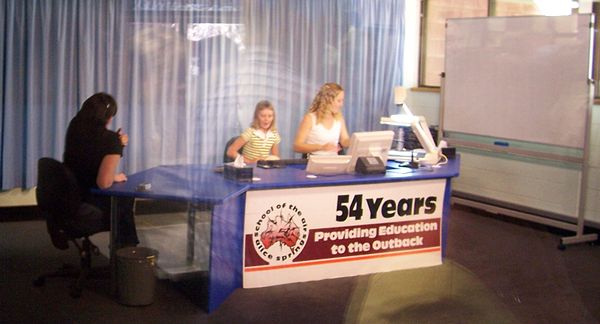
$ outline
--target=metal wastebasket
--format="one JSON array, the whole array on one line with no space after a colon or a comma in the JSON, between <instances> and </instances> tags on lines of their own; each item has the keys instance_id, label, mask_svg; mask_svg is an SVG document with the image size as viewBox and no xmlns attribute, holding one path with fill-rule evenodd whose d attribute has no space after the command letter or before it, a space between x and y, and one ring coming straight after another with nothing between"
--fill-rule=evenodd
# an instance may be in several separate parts
<instances>
[{"instance_id":1,"label":"metal wastebasket","mask_svg":"<svg viewBox=\"0 0 600 324\"><path fill-rule=\"evenodd\" d=\"M144 247L128 247L117 250L117 281L118 299L119 303L126 305L135 306L148 305L154 302L154 292L156 283L155 268L158 251Z\"/></svg>"}]
</instances>

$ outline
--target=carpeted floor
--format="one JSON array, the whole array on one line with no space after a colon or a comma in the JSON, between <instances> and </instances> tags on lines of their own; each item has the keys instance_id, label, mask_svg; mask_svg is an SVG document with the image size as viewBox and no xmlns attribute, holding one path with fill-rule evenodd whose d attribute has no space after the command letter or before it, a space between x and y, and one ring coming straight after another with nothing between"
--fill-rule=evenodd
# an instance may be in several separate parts
<instances>
[{"instance_id":1,"label":"carpeted floor","mask_svg":"<svg viewBox=\"0 0 600 324\"><path fill-rule=\"evenodd\" d=\"M77 260L74 250L60 251L53 248L42 220L0 222L0 323L120 323L136 321L147 323L261 323L265 322L280 323L439 323L600 323L600 247L587 244L569 246L564 252L556 248L562 233L541 226L489 215L479 211L454 205L451 214L446 258L441 266L346 278L301 283L254 289L238 289L212 314L205 312L205 279L202 273L195 277L174 281L163 279L158 281L153 304L141 307L122 306L110 296L109 281L104 279L89 280L80 300L68 296L68 282L61 279L49 281L44 288L33 287L31 282L38 274L56 269L64 260L76 264ZM96 264L107 265L106 257L99 257Z\"/></svg>"}]
</instances>

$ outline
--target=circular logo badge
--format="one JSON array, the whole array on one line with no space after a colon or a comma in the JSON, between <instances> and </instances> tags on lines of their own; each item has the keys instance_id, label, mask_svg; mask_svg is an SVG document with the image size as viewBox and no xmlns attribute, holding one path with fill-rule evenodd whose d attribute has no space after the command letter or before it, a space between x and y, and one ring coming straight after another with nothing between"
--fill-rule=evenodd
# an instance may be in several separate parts
<instances>
[{"instance_id":1,"label":"circular logo badge","mask_svg":"<svg viewBox=\"0 0 600 324\"><path fill-rule=\"evenodd\" d=\"M286 203L280 203L272 206L263 213L257 221L254 230L252 238L253 244L258 254L266 261L270 264L285 263L292 262L296 256L298 256L306 244L308 236L308 225L306 220L297 206Z\"/></svg>"}]
</instances>

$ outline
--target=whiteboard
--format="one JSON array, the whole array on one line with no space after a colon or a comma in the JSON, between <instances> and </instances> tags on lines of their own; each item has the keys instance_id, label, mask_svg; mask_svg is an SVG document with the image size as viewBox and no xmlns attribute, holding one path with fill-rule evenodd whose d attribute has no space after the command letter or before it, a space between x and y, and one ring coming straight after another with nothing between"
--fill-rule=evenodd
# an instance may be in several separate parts
<instances>
[{"instance_id":1,"label":"whiteboard","mask_svg":"<svg viewBox=\"0 0 600 324\"><path fill-rule=\"evenodd\" d=\"M463 133L577 148L584 148L587 112L590 108L592 97L588 81L591 77L591 24L594 16L588 14L553 17L538 16L470 18L452 19L447 20L445 59L445 74L443 102L443 130Z\"/></svg>"}]
</instances>

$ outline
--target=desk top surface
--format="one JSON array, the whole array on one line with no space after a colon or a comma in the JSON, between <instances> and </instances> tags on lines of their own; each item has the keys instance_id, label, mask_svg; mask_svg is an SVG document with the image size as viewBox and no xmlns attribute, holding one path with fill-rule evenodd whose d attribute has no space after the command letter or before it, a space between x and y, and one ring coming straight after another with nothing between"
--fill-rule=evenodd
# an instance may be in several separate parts
<instances>
[{"instance_id":1,"label":"desk top surface","mask_svg":"<svg viewBox=\"0 0 600 324\"><path fill-rule=\"evenodd\" d=\"M114 196L124 196L142 198L188 201L194 203L219 203L229 198L238 196L249 190L259 190L322 186L408 181L458 177L460 160L458 156L454 159L450 159L448 163L435 168L427 168L411 169L399 166L397 162L389 161L386 174L365 175L357 174L346 174L331 176L306 177L305 165L290 165L284 168L272 169L253 168L254 181L250 182L241 182L225 179L223 173L215 172L215 165L174 165L158 166L130 175L127 182L116 183L107 190L94 190L95 193ZM151 186L149 190L145 191L139 190L138 186L145 183Z\"/></svg>"}]
</instances>

